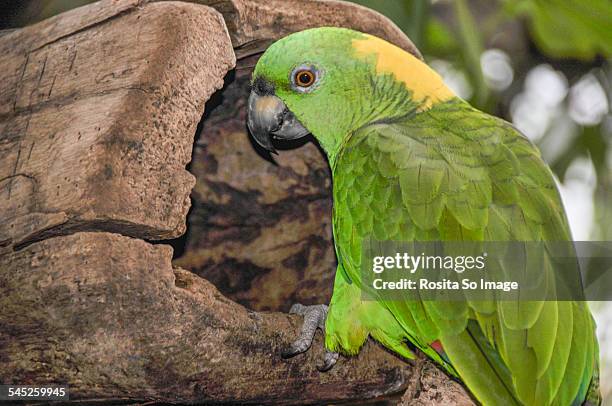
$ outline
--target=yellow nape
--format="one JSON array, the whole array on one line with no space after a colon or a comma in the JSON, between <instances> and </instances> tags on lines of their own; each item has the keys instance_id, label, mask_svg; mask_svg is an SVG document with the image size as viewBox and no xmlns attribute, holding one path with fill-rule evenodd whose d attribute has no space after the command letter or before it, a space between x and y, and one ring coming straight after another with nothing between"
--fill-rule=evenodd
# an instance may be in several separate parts
<instances>
[{"instance_id":1,"label":"yellow nape","mask_svg":"<svg viewBox=\"0 0 612 406\"><path fill-rule=\"evenodd\" d=\"M455 97L454 93L447 87L440 76L425 63L413 55L386 41L364 33L365 38L353 40L352 44L357 56L364 59L372 55L376 56L376 74L392 74L398 81L403 82L408 89L412 91L414 101L421 104L421 110L427 110L437 103L445 101Z\"/></svg>"}]
</instances>

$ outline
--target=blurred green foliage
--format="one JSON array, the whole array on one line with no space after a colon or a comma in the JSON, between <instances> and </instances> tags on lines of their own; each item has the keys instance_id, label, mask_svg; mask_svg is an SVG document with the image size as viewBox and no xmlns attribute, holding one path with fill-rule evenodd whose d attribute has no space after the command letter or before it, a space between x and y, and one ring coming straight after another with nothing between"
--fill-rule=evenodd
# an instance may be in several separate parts
<instances>
[{"instance_id":1,"label":"blurred green foliage","mask_svg":"<svg viewBox=\"0 0 612 406\"><path fill-rule=\"evenodd\" d=\"M566 57L592 60L597 56L612 57L612 2L607 0L491 0L487 3L495 5L499 10L492 18L498 24L512 19L523 18L527 23L533 40L544 54L551 57ZM457 49L457 40L466 41L462 44L469 48L474 48L479 40L478 35L463 36L459 38L450 33L447 29L431 11L433 7L443 6L446 4L455 6L457 22L461 31L474 30L486 35L481 29L491 24L473 25L472 10L480 8L483 2L468 2L464 0L411 0L391 1L369 0L353 0L353 2L372 8L387 16L397 24L424 53L436 53Z\"/></svg>"},{"instance_id":2,"label":"blurred green foliage","mask_svg":"<svg viewBox=\"0 0 612 406\"><path fill-rule=\"evenodd\" d=\"M569 57L590 60L599 55L606 57L612 56L612 2L608 0L517 0L504 0L504 9L510 18L518 16L526 17L534 40L543 53L555 57Z\"/></svg>"}]
</instances>

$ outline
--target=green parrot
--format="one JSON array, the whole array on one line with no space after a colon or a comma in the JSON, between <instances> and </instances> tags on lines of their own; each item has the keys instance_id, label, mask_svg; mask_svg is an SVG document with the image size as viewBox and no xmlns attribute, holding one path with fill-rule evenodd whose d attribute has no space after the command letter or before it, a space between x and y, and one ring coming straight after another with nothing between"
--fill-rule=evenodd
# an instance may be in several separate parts
<instances>
[{"instance_id":1,"label":"green parrot","mask_svg":"<svg viewBox=\"0 0 612 406\"><path fill-rule=\"evenodd\" d=\"M415 348L427 354L452 376L463 382L475 398L484 405L562 405L599 404L598 375L598 347L594 322L585 301L541 301L522 305L518 313L505 303L494 301L482 306L470 301L452 303L412 300L363 300L361 269L364 238L388 241L571 241L570 230L553 176L534 145L509 123L475 109L454 94L431 68L417 57L377 37L347 29L324 27L297 32L270 45L254 69L248 106L248 126L257 143L274 152L273 140L297 139L312 133L324 151L331 169L333 186L333 234L338 263L330 306L293 306L292 312L304 315L304 324L300 336L283 355L289 357L308 350L317 327L324 331L326 352L321 371L332 367L340 354L356 355L369 336L402 357L413 358Z\"/></svg>"}]
</instances>

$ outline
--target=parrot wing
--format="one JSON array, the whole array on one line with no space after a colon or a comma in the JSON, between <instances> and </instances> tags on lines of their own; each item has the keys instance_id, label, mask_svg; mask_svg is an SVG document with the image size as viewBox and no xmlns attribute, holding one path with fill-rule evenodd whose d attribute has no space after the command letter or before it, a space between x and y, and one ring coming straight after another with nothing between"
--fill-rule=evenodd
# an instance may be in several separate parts
<instances>
[{"instance_id":1,"label":"parrot wing","mask_svg":"<svg viewBox=\"0 0 612 406\"><path fill-rule=\"evenodd\" d=\"M359 283L363 240L370 238L381 241L570 241L571 237L560 198L551 173L532 144L507 122L478 111L461 101L440 103L426 112L371 123L352 133L332 167L334 182L334 232L338 256L348 279ZM529 301L513 302L492 300L449 302L420 300L417 293L407 293L406 300L399 301L383 300L412 343L437 360L441 357L450 362L449 372L458 374L478 399L485 404L569 405L585 396L596 368L597 345L592 318L585 302ZM542 263L544 289L554 283L554 260L545 254Z\"/></svg>"}]
</instances>

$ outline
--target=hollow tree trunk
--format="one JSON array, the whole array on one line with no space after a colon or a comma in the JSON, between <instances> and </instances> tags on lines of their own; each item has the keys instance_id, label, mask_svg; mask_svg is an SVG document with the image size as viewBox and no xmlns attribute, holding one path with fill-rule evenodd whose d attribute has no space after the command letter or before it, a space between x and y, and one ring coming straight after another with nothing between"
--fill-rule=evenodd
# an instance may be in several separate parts
<instances>
[{"instance_id":1,"label":"hollow tree trunk","mask_svg":"<svg viewBox=\"0 0 612 406\"><path fill-rule=\"evenodd\" d=\"M69 384L71 401L111 404L126 402L297 404L381 399L408 404L472 403L463 390L422 357L408 364L370 341L357 357L343 358L330 373L321 374L313 367L323 353L320 334L309 353L284 362L277 354L298 333L300 317L252 310L283 310L293 301L327 301L335 263L329 230L330 186L325 161L313 144L281 154L276 167L253 147L244 129L244 97L253 63L268 43L290 32L317 25L347 26L382 36L417 54L409 40L385 18L359 6L333 1L210 1L210 6L178 2L108 1L83 7L0 37L0 294L0 381L5 384ZM184 233L194 183L194 204L186 237L175 242L182 254L173 266L171 246L150 241L175 238ZM207 104L191 168L197 179L184 168L191 161L194 134ZM179 266L186 267L218 284L228 296L249 306L250 310L224 296L211 282Z\"/></svg>"}]
</instances>

